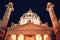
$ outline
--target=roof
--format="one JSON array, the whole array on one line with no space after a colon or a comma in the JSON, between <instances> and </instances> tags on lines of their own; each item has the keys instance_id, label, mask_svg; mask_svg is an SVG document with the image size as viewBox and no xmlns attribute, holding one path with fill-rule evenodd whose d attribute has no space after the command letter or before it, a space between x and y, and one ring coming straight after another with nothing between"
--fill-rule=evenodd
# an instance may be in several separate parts
<instances>
[{"instance_id":1,"label":"roof","mask_svg":"<svg viewBox=\"0 0 60 40\"><path fill-rule=\"evenodd\" d=\"M7 29L10 30L22 30L20 31L25 30L50 30L50 28L46 26L38 25L34 24L30 22L26 23L28 24L20 25L16 25L14 28L13 26Z\"/></svg>"},{"instance_id":2,"label":"roof","mask_svg":"<svg viewBox=\"0 0 60 40\"><path fill-rule=\"evenodd\" d=\"M17 24L15 27L15 25L10 27L9 29L8 27L7 34L7 35L14 34L18 35L21 34L25 34L23 35L30 34L32 35L33 34L43 34L41 35L45 34L49 34L50 36L51 32L50 27L47 27L47 24L46 26L44 25L45 26L41 25L37 25L30 22L26 23L28 24L21 25Z\"/></svg>"}]
</instances>

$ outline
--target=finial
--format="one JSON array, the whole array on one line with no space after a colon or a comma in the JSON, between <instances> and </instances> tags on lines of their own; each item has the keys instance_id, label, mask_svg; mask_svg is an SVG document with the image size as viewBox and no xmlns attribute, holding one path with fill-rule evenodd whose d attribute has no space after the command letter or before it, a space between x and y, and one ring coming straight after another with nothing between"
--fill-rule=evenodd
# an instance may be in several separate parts
<instances>
[{"instance_id":1,"label":"finial","mask_svg":"<svg viewBox=\"0 0 60 40\"><path fill-rule=\"evenodd\" d=\"M13 3L11 2L9 2L6 6L5 4L6 7L11 8L12 11L14 11Z\"/></svg>"},{"instance_id":2,"label":"finial","mask_svg":"<svg viewBox=\"0 0 60 40\"><path fill-rule=\"evenodd\" d=\"M29 9L28 13L32 13L32 11L33 10Z\"/></svg>"},{"instance_id":3,"label":"finial","mask_svg":"<svg viewBox=\"0 0 60 40\"><path fill-rule=\"evenodd\" d=\"M48 1L46 10L49 11L49 8L54 8L54 3L53 5L50 1L49 3Z\"/></svg>"}]
</instances>

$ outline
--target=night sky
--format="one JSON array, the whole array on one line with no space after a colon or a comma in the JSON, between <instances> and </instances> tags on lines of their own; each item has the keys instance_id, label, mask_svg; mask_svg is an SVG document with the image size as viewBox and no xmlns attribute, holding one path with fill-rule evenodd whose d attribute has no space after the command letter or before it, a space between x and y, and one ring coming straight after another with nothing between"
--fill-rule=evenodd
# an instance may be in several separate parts
<instances>
[{"instance_id":1,"label":"night sky","mask_svg":"<svg viewBox=\"0 0 60 40\"><path fill-rule=\"evenodd\" d=\"M5 1L1 0L0 1L0 19L2 19L5 11L6 9L5 4L10 3L8 2L13 2L14 6L14 10L15 9L11 14L9 21L8 26L10 26L12 22L17 23L19 22L21 16L31 8L33 12L35 12L39 17L40 15L40 18L43 23L48 22L49 26L53 26L52 25L49 14L48 13L46 10L46 6L47 2L53 2L51 3L55 4L55 13L57 17L58 20L60 17L60 1L58 0L3 0Z\"/></svg>"}]
</instances>

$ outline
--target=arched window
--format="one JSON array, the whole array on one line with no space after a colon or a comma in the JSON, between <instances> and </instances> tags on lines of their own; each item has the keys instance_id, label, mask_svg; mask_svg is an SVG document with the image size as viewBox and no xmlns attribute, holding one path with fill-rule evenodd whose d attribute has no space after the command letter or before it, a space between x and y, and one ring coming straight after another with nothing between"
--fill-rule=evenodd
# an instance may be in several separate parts
<instances>
[{"instance_id":1,"label":"arched window","mask_svg":"<svg viewBox=\"0 0 60 40\"><path fill-rule=\"evenodd\" d=\"M42 40L42 36L39 34L36 35L36 40Z\"/></svg>"},{"instance_id":2,"label":"arched window","mask_svg":"<svg viewBox=\"0 0 60 40\"><path fill-rule=\"evenodd\" d=\"M16 35L12 34L14 35L11 35L11 40L16 40Z\"/></svg>"},{"instance_id":3,"label":"arched window","mask_svg":"<svg viewBox=\"0 0 60 40\"><path fill-rule=\"evenodd\" d=\"M44 40L51 40L50 36L48 34L44 34Z\"/></svg>"},{"instance_id":4,"label":"arched window","mask_svg":"<svg viewBox=\"0 0 60 40\"><path fill-rule=\"evenodd\" d=\"M24 40L24 35L21 34L18 36L18 40Z\"/></svg>"}]
</instances>

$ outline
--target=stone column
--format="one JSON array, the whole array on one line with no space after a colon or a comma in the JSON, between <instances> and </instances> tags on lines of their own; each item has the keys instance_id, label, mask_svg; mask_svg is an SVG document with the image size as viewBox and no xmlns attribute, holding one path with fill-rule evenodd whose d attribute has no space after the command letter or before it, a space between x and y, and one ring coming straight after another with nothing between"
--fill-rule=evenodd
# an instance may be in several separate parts
<instances>
[{"instance_id":1,"label":"stone column","mask_svg":"<svg viewBox=\"0 0 60 40\"><path fill-rule=\"evenodd\" d=\"M40 35L42 36L42 40L44 40L44 35Z\"/></svg>"},{"instance_id":2,"label":"stone column","mask_svg":"<svg viewBox=\"0 0 60 40\"><path fill-rule=\"evenodd\" d=\"M13 4L12 2L9 2L8 5L4 5L7 7L4 15L2 21L2 26L5 28L7 28L8 23L9 19L10 16L12 11L14 11Z\"/></svg>"},{"instance_id":3,"label":"stone column","mask_svg":"<svg viewBox=\"0 0 60 40\"><path fill-rule=\"evenodd\" d=\"M48 4L47 2L47 10L49 13L51 20L53 27L54 33L57 34L59 25L58 22L57 18L54 11L54 4L53 4L49 2Z\"/></svg>"},{"instance_id":4,"label":"stone column","mask_svg":"<svg viewBox=\"0 0 60 40\"><path fill-rule=\"evenodd\" d=\"M7 40L11 40L11 35L8 35L6 39Z\"/></svg>"},{"instance_id":5,"label":"stone column","mask_svg":"<svg viewBox=\"0 0 60 40\"><path fill-rule=\"evenodd\" d=\"M16 35L16 40L18 40L18 35Z\"/></svg>"},{"instance_id":6,"label":"stone column","mask_svg":"<svg viewBox=\"0 0 60 40\"><path fill-rule=\"evenodd\" d=\"M34 40L36 40L36 33L34 36Z\"/></svg>"}]
</instances>

